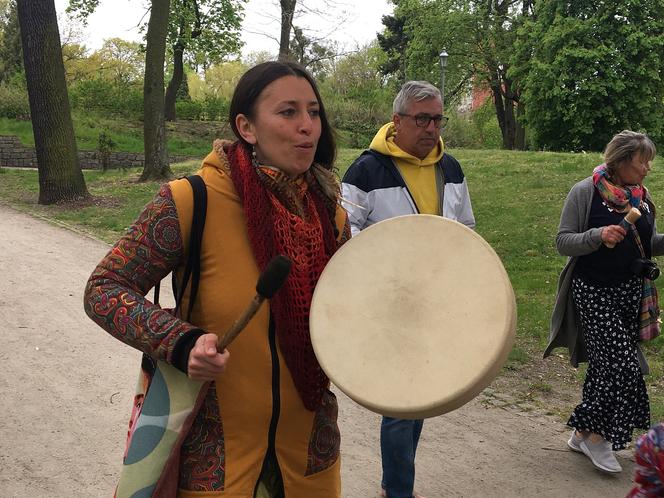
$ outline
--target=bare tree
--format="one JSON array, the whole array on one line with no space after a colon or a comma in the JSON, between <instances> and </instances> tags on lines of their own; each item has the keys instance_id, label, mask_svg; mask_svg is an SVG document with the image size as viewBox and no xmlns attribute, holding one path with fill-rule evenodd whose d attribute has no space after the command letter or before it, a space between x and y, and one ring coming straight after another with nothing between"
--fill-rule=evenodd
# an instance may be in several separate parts
<instances>
[{"instance_id":1,"label":"bare tree","mask_svg":"<svg viewBox=\"0 0 664 498\"><path fill-rule=\"evenodd\" d=\"M17 4L26 78L39 172L39 203L44 204L81 199L89 196L81 169L78 161L77 150L65 78L61 46L54 0L18 0Z\"/></svg>"}]
</instances>

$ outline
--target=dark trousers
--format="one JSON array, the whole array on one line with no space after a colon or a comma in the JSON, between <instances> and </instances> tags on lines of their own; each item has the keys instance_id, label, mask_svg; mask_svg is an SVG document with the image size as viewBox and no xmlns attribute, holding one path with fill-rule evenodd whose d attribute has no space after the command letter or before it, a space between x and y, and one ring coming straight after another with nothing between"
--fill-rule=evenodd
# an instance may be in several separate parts
<instances>
[{"instance_id":1,"label":"dark trousers","mask_svg":"<svg viewBox=\"0 0 664 498\"><path fill-rule=\"evenodd\" d=\"M383 417L381 425L381 449L383 476L382 481L382 486L386 491L387 498L412 498L415 475L415 456L423 425L423 420L404 420L387 417Z\"/></svg>"}]
</instances>

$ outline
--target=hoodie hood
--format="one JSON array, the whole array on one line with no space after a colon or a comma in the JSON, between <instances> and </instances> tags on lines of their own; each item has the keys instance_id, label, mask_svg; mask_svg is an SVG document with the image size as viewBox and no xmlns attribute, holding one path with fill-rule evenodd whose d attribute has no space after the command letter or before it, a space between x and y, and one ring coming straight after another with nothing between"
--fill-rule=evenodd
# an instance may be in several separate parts
<instances>
[{"instance_id":1,"label":"hoodie hood","mask_svg":"<svg viewBox=\"0 0 664 498\"><path fill-rule=\"evenodd\" d=\"M399 163L410 166L420 167L425 166L429 166L436 163L442 158L444 151L444 143L440 137L438 143L424 159L420 159L404 151L395 143L394 139L396 132L393 122L389 122L381 127L373 139L370 145L370 149L397 159Z\"/></svg>"}]
</instances>

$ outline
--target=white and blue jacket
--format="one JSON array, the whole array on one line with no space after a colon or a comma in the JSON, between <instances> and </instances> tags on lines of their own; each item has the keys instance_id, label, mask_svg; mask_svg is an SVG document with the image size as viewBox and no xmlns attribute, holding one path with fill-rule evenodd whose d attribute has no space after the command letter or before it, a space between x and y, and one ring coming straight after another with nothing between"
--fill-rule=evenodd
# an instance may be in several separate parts
<instances>
[{"instance_id":1,"label":"white and blue jacket","mask_svg":"<svg viewBox=\"0 0 664 498\"><path fill-rule=\"evenodd\" d=\"M345 174L342 181L342 197L351 202L345 202L344 206L347 210L353 236L365 228L380 221L397 216L411 214L418 214L419 210L400 172L390 156L369 149L365 151L354 161ZM458 161L445 152L436 166L436 187L439 194L439 211L445 217L459 222L471 228L476 226L465 176Z\"/></svg>"}]
</instances>

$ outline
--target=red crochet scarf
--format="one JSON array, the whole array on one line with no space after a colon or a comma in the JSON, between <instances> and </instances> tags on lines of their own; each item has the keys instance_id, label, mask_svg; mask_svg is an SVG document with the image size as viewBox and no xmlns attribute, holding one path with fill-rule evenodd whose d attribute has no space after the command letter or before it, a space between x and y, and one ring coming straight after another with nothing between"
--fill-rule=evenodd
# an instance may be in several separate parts
<instances>
[{"instance_id":1,"label":"red crochet scarf","mask_svg":"<svg viewBox=\"0 0 664 498\"><path fill-rule=\"evenodd\" d=\"M302 216L292 213L280 200L279 192L273 190L266 179L262 179L253 162L248 147L236 142L224 149L229 160L232 181L242 202L247 221L248 235L259 270L263 271L273 256L283 253L293 261L291 271L284 285L270 301L270 305L278 342L297 389L306 408L313 411L319 407L322 396L330 381L321 368L314 354L309 333L309 312L314 289L322 271L337 247L334 228L334 218L330 211L330 203L324 197L320 189L313 185L313 175L305 175L306 186L301 199Z\"/></svg>"}]
</instances>

